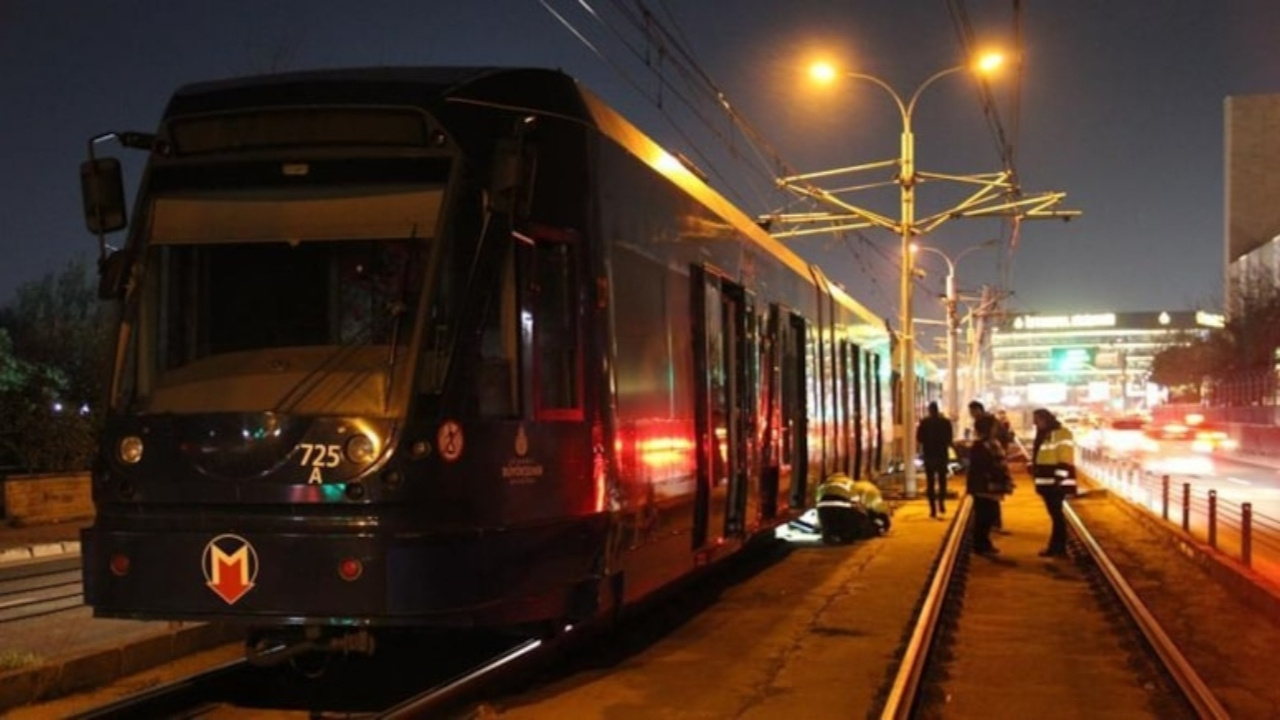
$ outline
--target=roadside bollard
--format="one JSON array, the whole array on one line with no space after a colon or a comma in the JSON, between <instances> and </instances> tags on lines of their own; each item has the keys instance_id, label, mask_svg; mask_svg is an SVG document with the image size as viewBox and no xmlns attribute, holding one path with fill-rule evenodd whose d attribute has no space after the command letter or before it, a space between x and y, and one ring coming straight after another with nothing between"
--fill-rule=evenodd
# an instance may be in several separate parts
<instances>
[{"instance_id":1,"label":"roadside bollard","mask_svg":"<svg viewBox=\"0 0 1280 720\"><path fill-rule=\"evenodd\" d=\"M1190 483L1183 483L1182 504L1182 529L1189 534L1190 531Z\"/></svg>"},{"instance_id":2,"label":"roadside bollard","mask_svg":"<svg viewBox=\"0 0 1280 720\"><path fill-rule=\"evenodd\" d=\"M1169 505L1170 477L1168 474L1164 474L1161 481L1162 503L1162 519L1167 522L1169 518Z\"/></svg>"},{"instance_id":3,"label":"roadside bollard","mask_svg":"<svg viewBox=\"0 0 1280 720\"><path fill-rule=\"evenodd\" d=\"M1216 549L1217 523L1217 495L1216 490L1210 490L1208 494L1208 542L1210 546Z\"/></svg>"},{"instance_id":4,"label":"roadside bollard","mask_svg":"<svg viewBox=\"0 0 1280 720\"><path fill-rule=\"evenodd\" d=\"M1241 508L1241 561L1247 567L1251 567L1252 531L1251 527L1252 521L1252 504L1249 502L1243 502Z\"/></svg>"}]
</instances>

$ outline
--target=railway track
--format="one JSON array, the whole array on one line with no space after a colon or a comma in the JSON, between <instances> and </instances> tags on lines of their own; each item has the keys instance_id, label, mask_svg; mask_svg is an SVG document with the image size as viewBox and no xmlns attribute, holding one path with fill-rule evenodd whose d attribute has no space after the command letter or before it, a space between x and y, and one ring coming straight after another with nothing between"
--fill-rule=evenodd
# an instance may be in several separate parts
<instances>
[{"instance_id":1,"label":"railway track","mask_svg":"<svg viewBox=\"0 0 1280 720\"><path fill-rule=\"evenodd\" d=\"M1068 558L1039 558L1033 551L1040 538L1002 538L1015 551L992 557L973 555L966 530L973 503L966 497L945 544L900 665L882 710L881 718L983 717L1032 717L1060 711L1079 717L1225 718L1229 715L1090 534L1076 513L1067 507L1070 541Z\"/></svg>"},{"instance_id":2,"label":"railway track","mask_svg":"<svg viewBox=\"0 0 1280 720\"><path fill-rule=\"evenodd\" d=\"M481 689L538 660L540 655L554 647L557 642L529 639L509 643L501 649L472 647L444 646L425 658L423 646L395 648L377 658L345 658L332 661L328 667L285 664L277 668L264 668L240 659L171 683L139 692L73 716L74 720L100 720L244 717L255 712L270 711L272 717L316 718L321 717L366 718L415 718L439 716L458 707Z\"/></svg>"},{"instance_id":3,"label":"railway track","mask_svg":"<svg viewBox=\"0 0 1280 720\"><path fill-rule=\"evenodd\" d=\"M19 568L7 569L0 581L0 624L10 623L72 610L84 606L79 557L25 563Z\"/></svg>"}]
</instances>

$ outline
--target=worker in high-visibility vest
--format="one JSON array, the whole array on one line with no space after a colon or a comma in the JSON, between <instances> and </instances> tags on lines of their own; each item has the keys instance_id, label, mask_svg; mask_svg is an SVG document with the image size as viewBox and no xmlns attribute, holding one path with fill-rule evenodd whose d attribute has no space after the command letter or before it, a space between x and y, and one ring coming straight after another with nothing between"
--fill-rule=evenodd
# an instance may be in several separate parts
<instances>
[{"instance_id":1,"label":"worker in high-visibility vest","mask_svg":"<svg viewBox=\"0 0 1280 720\"><path fill-rule=\"evenodd\" d=\"M1065 497L1076 494L1077 488L1075 465L1075 444L1072 432L1061 424L1049 410L1040 407L1033 412L1033 420L1036 430L1032 453L1032 474L1036 490L1043 499L1052 523L1052 528L1048 546L1038 554L1047 557L1066 556L1066 527L1063 505Z\"/></svg>"},{"instance_id":2,"label":"worker in high-visibility vest","mask_svg":"<svg viewBox=\"0 0 1280 720\"><path fill-rule=\"evenodd\" d=\"M817 506L820 528L824 542L831 544L847 543L860 538L871 537L888 531L890 525L891 509L884 500L878 486L866 480L853 480L843 473L837 473L828 477L817 489Z\"/></svg>"}]
</instances>

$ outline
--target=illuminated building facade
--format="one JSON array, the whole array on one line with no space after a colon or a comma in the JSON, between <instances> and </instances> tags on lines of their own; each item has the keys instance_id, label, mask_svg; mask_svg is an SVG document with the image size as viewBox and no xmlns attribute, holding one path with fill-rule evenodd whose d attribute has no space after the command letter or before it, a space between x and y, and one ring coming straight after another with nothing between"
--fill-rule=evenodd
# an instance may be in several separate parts
<instances>
[{"instance_id":1,"label":"illuminated building facade","mask_svg":"<svg viewBox=\"0 0 1280 720\"><path fill-rule=\"evenodd\" d=\"M1230 311L1232 298L1244 282L1280 282L1280 204L1275 201L1280 195L1280 173L1275 172L1280 165L1280 93L1227 97L1224 106L1224 158L1225 258L1227 301L1225 307Z\"/></svg>"},{"instance_id":2,"label":"illuminated building facade","mask_svg":"<svg viewBox=\"0 0 1280 720\"><path fill-rule=\"evenodd\" d=\"M1166 346L1187 335L1201 335L1224 324L1222 315L1198 311L1099 313L1064 315L1013 315L993 327L983 399L997 406L1013 409L1037 406L1116 413L1143 411L1159 400L1158 388L1148 381L1153 356Z\"/></svg>"}]
</instances>

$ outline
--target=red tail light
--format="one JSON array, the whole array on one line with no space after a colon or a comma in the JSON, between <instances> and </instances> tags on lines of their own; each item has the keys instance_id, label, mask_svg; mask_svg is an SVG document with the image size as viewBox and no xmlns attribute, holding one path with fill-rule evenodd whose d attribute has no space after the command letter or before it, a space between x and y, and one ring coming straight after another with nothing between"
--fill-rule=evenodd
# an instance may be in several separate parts
<instances>
[{"instance_id":1,"label":"red tail light","mask_svg":"<svg viewBox=\"0 0 1280 720\"><path fill-rule=\"evenodd\" d=\"M363 569L363 565L361 561L355 558L346 558L339 563L338 568L338 574L344 580L349 582L357 579L362 575Z\"/></svg>"},{"instance_id":2,"label":"red tail light","mask_svg":"<svg viewBox=\"0 0 1280 720\"><path fill-rule=\"evenodd\" d=\"M119 577L124 577L129 573L131 565L130 559L127 555L118 553L110 557L109 562L109 568L112 573Z\"/></svg>"}]
</instances>

